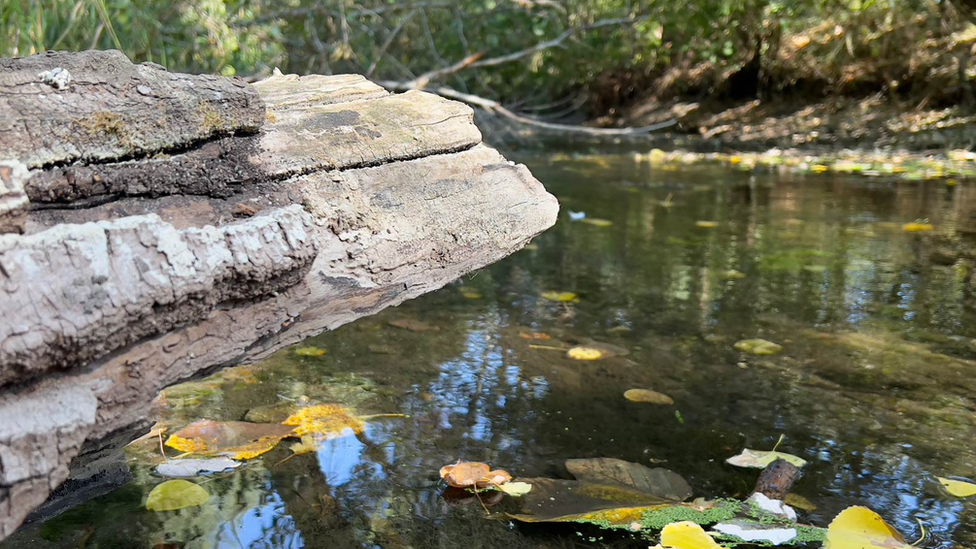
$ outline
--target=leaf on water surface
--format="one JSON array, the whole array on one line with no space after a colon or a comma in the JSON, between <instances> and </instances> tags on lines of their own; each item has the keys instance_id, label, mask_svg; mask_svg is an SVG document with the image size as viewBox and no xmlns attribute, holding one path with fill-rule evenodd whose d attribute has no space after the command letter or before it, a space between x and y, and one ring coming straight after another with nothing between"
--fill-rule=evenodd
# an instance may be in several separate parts
<instances>
[{"instance_id":1,"label":"leaf on water surface","mask_svg":"<svg viewBox=\"0 0 976 549\"><path fill-rule=\"evenodd\" d=\"M204 488L186 480L170 480L155 486L148 496L146 503L147 511L170 511L202 505L209 500L210 495Z\"/></svg>"},{"instance_id":2,"label":"leaf on water surface","mask_svg":"<svg viewBox=\"0 0 976 549\"><path fill-rule=\"evenodd\" d=\"M602 228L609 227L613 225L612 221L604 219L596 218L585 218L580 220L581 223L587 224L593 226Z\"/></svg>"},{"instance_id":3,"label":"leaf on water surface","mask_svg":"<svg viewBox=\"0 0 976 549\"><path fill-rule=\"evenodd\" d=\"M498 487L501 491L508 495L515 497L521 497L528 493L532 490L532 485L525 482L508 482Z\"/></svg>"},{"instance_id":4,"label":"leaf on water surface","mask_svg":"<svg viewBox=\"0 0 976 549\"><path fill-rule=\"evenodd\" d=\"M321 348L313 346L303 346L295 349L294 353L299 356L306 357L319 357L323 356L327 353L326 349Z\"/></svg>"},{"instance_id":5,"label":"leaf on water surface","mask_svg":"<svg viewBox=\"0 0 976 549\"><path fill-rule=\"evenodd\" d=\"M828 527L824 544L824 549L867 549L872 548L895 549L907 549L912 546L907 544L901 534L885 522L881 516L867 508L862 506L853 506L844 510L835 517Z\"/></svg>"},{"instance_id":6,"label":"leaf on water surface","mask_svg":"<svg viewBox=\"0 0 976 549\"><path fill-rule=\"evenodd\" d=\"M358 434L362 432L365 426L364 422L359 418L349 413L349 410L341 406L333 404L322 404L301 408L281 423L286 426L294 426L293 435L302 436L311 434L329 437L340 435L347 429L351 429L354 434Z\"/></svg>"},{"instance_id":7,"label":"leaf on water surface","mask_svg":"<svg viewBox=\"0 0 976 549\"><path fill-rule=\"evenodd\" d=\"M239 467L242 463L233 460L227 457L218 457L206 459L172 459L160 464L156 468L156 473L162 476L180 478L190 477L213 473L219 473Z\"/></svg>"},{"instance_id":8,"label":"leaf on water surface","mask_svg":"<svg viewBox=\"0 0 976 549\"><path fill-rule=\"evenodd\" d=\"M318 450L320 441L312 435L306 435L301 437L300 441L290 445L289 448L295 455L300 455L314 452Z\"/></svg>"},{"instance_id":9,"label":"leaf on water surface","mask_svg":"<svg viewBox=\"0 0 976 549\"><path fill-rule=\"evenodd\" d=\"M703 228L707 229L718 228L718 222L712 221L700 220L695 222L695 226L698 228Z\"/></svg>"},{"instance_id":10,"label":"leaf on water surface","mask_svg":"<svg viewBox=\"0 0 976 549\"><path fill-rule=\"evenodd\" d=\"M788 462L797 467L803 467L807 462L803 459L797 456L777 451L765 451L748 449L744 449L740 454L729 458L725 461L729 464L738 467L764 469L771 463L779 459L783 459Z\"/></svg>"},{"instance_id":11,"label":"leaf on water surface","mask_svg":"<svg viewBox=\"0 0 976 549\"><path fill-rule=\"evenodd\" d=\"M273 449L282 439L291 435L293 430L285 426L276 424L265 424L234 421L220 422L206 419L197 421L173 433L165 442L166 446L185 452L208 455L225 455L237 460L246 460L256 457Z\"/></svg>"},{"instance_id":12,"label":"leaf on water surface","mask_svg":"<svg viewBox=\"0 0 976 549\"><path fill-rule=\"evenodd\" d=\"M521 498L521 512L508 516L523 522L594 522L626 527L641 519L646 511L671 507L690 495L690 487L675 473L662 469L650 469L642 465L609 458L567 460L566 467L578 480L568 480L544 478L518 479L533 486L532 490Z\"/></svg>"},{"instance_id":13,"label":"leaf on water surface","mask_svg":"<svg viewBox=\"0 0 976 549\"><path fill-rule=\"evenodd\" d=\"M771 498L760 492L755 492L745 502L751 504L760 510L787 519L791 521L795 521L797 517L795 510L780 500Z\"/></svg>"},{"instance_id":14,"label":"leaf on water surface","mask_svg":"<svg viewBox=\"0 0 976 549\"><path fill-rule=\"evenodd\" d=\"M968 497L976 495L976 484L969 482L941 477L937 477L937 479L950 495L957 497Z\"/></svg>"},{"instance_id":15,"label":"leaf on water surface","mask_svg":"<svg viewBox=\"0 0 976 549\"><path fill-rule=\"evenodd\" d=\"M540 294L540 297L552 301L564 303L574 303L579 302L578 294L574 292L562 291L545 291Z\"/></svg>"},{"instance_id":16,"label":"leaf on water surface","mask_svg":"<svg viewBox=\"0 0 976 549\"><path fill-rule=\"evenodd\" d=\"M631 402L635 402L665 405L673 405L674 401L670 396L648 389L633 388L624 392L624 397Z\"/></svg>"},{"instance_id":17,"label":"leaf on water surface","mask_svg":"<svg viewBox=\"0 0 976 549\"><path fill-rule=\"evenodd\" d=\"M707 534L701 526L693 522L687 521L669 524L662 529L660 539L660 546L667 548L678 549L720 549L722 546L717 543L712 537Z\"/></svg>"},{"instance_id":18,"label":"leaf on water surface","mask_svg":"<svg viewBox=\"0 0 976 549\"><path fill-rule=\"evenodd\" d=\"M501 470L491 470L487 464L479 462L463 462L447 465L440 469L439 474L449 486L456 488L482 488L490 485L501 486L512 480L512 476L507 471Z\"/></svg>"},{"instance_id":19,"label":"leaf on water surface","mask_svg":"<svg viewBox=\"0 0 976 549\"><path fill-rule=\"evenodd\" d=\"M388 325L398 328L414 332L439 331L438 327L416 319L404 318L389 320Z\"/></svg>"},{"instance_id":20,"label":"leaf on water surface","mask_svg":"<svg viewBox=\"0 0 976 549\"><path fill-rule=\"evenodd\" d=\"M930 231L934 229L934 225L927 223L914 222L910 223L907 223L902 226L902 230L908 232L917 232Z\"/></svg>"},{"instance_id":21,"label":"leaf on water surface","mask_svg":"<svg viewBox=\"0 0 976 549\"><path fill-rule=\"evenodd\" d=\"M761 356L765 356L777 354L783 350L783 346L767 340L757 338L753 339L740 340L733 345L735 349L746 353Z\"/></svg>"}]
</instances>

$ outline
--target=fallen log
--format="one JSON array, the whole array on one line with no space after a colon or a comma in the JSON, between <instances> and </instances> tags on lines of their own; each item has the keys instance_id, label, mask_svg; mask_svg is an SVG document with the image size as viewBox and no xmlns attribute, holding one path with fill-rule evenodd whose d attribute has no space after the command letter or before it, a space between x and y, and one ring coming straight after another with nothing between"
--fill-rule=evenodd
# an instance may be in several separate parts
<instances>
[{"instance_id":1,"label":"fallen log","mask_svg":"<svg viewBox=\"0 0 976 549\"><path fill-rule=\"evenodd\" d=\"M420 91L394 95L358 76L275 76L251 86L235 79L177 74L151 64L133 65L119 52L56 53L0 61L0 308L4 313L0 323L0 539L6 537L74 471L139 435L150 400L164 387L216 368L258 360L282 347L433 290L512 253L555 222L558 204L528 172L482 144L469 107Z\"/></svg>"}]
</instances>

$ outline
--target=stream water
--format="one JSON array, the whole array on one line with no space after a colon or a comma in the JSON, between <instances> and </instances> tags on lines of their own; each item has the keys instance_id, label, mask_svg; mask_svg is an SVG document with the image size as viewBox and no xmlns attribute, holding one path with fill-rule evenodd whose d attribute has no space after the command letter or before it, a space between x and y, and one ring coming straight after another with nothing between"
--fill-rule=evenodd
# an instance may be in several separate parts
<instances>
[{"instance_id":1,"label":"stream water","mask_svg":"<svg viewBox=\"0 0 976 549\"><path fill-rule=\"evenodd\" d=\"M607 456L674 470L688 479L697 497L744 497L756 482L757 472L724 463L743 448L769 449L785 434L781 449L810 461L793 491L818 506L801 520L824 527L839 510L856 503L874 509L912 541L926 528L924 548L976 545L976 501L952 498L941 490L935 476L976 477L976 314L963 267L930 261L938 236L951 239L973 229L976 188L935 182L893 182L882 179L738 173L710 167L661 168L637 161L631 154L551 154L522 158L563 204L559 224L510 258L427 296L306 341L327 353L316 358L286 348L269 359L167 390L154 418L175 429L198 419L243 420L251 410L285 402L337 402L360 414L406 414L369 419L362 433L329 439L317 451L292 457L288 442L229 473L197 480L212 496L204 505L166 513L145 510L147 492L163 480L151 471L159 457L159 440L148 439L127 450L134 481L42 523L27 525L0 548L95 547L113 548L484 547L646 547L648 541L583 525L540 525L488 519L480 506L444 500L437 469L460 458L487 462L521 476L563 476L566 458ZM556 349L592 341L621 348L627 353L595 361L574 361ZM757 357L733 349L737 340L762 337L785 347L781 354ZM674 406L630 402L621 395L630 388L649 388L673 397ZM559 303L540 297L546 291L576 292L578 303ZM926 218L936 227L931 233L905 232L902 224ZM569 220L569 210L612 222L611 226Z\"/></svg>"}]
</instances>

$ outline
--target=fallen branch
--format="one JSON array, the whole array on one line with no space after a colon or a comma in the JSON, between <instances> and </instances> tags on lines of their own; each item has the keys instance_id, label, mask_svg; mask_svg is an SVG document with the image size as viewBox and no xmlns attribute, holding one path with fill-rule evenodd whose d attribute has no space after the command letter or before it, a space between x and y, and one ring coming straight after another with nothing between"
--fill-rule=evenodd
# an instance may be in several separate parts
<instances>
[{"instance_id":1,"label":"fallen branch","mask_svg":"<svg viewBox=\"0 0 976 549\"><path fill-rule=\"evenodd\" d=\"M487 98L465 93L446 87L424 88L423 90L443 97L460 101L475 106L517 122L554 131L577 133L596 136L606 136L637 135L655 131L676 125L678 120L673 119L652 125L630 128L595 128L578 125L551 123L520 115L506 108L498 102ZM378 84L392 91L409 91L417 88L410 82L379 81Z\"/></svg>"}]
</instances>

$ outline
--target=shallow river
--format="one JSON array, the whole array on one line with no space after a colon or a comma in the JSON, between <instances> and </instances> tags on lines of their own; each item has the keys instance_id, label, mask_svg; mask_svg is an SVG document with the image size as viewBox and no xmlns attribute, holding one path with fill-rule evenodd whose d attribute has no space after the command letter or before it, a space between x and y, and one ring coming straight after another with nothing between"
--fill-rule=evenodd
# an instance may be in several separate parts
<instances>
[{"instance_id":1,"label":"shallow river","mask_svg":"<svg viewBox=\"0 0 976 549\"><path fill-rule=\"evenodd\" d=\"M520 476L568 476L561 464L568 458L607 456L674 470L688 479L697 497L744 497L756 482L757 472L724 463L743 448L769 449L785 434L781 449L810 461L793 492L809 500L817 510L801 513L802 521L824 527L838 511L854 503L871 507L913 541L920 536L919 520L929 533L921 546L943 548L976 545L976 499L955 499L942 492L935 476L976 477L976 314L962 267L929 260L938 240L973 231L976 191L972 186L819 176L754 175L704 167L660 169L625 155L556 155L522 158L563 204L558 224L516 255L440 291L307 341L267 360L167 390L154 418L172 430L201 418L220 420L260 419L260 412L278 403L335 402L360 415L391 414L366 420L363 432L329 439L317 451L292 457L288 441L230 473L197 480L212 496L204 505L173 512L147 512L146 495L162 479L151 473L161 450L155 437L132 445L127 453L134 481L45 522L26 526L0 548L91 547L191 548L406 547L647 547L637 536L604 532L586 525L535 525L488 519L479 503L464 505L445 501L437 469L460 458L488 462ZM617 352L597 361L573 361L560 349L594 342ZM785 347L777 356L754 356L733 349L737 340L767 339ZM622 396L630 388L648 388L671 396L673 406L631 402ZM547 291L576 292L579 302L561 303L541 297ZM902 224L928 219L933 232L905 232ZM588 221L570 221L569 211L586 213Z\"/></svg>"}]
</instances>

